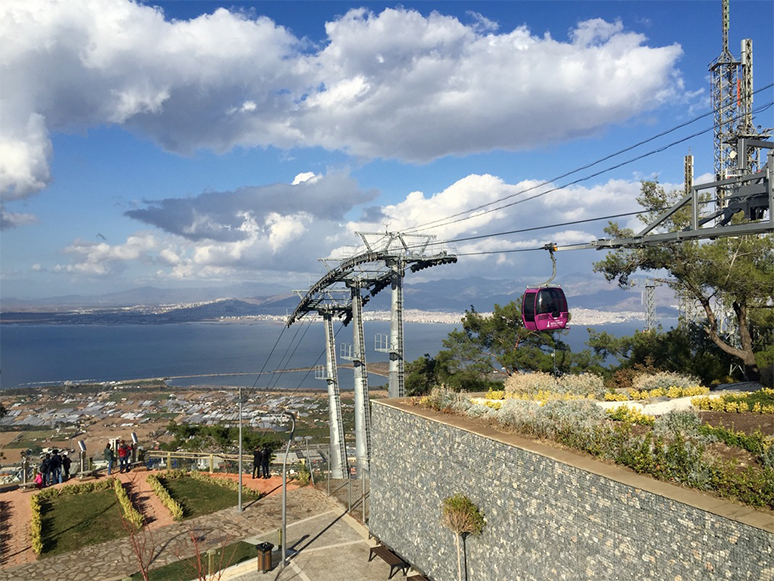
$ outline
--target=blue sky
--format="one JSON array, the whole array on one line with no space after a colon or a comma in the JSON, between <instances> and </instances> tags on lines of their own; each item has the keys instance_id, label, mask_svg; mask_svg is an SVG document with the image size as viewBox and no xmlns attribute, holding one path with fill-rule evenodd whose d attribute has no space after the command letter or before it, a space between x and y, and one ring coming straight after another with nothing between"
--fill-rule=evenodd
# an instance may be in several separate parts
<instances>
[{"instance_id":1,"label":"blue sky","mask_svg":"<svg viewBox=\"0 0 774 581\"><path fill-rule=\"evenodd\" d=\"M707 66L721 52L721 0L568 2L474 1L436 2L168 2L7 0L0 5L0 28L5 47L0 56L0 125L1 297L23 298L102 293L141 287L217 286L247 281L278 282L302 289L323 273L318 257L343 257L357 249L357 232L403 231L516 194L711 111ZM439 241L634 211L640 180L656 178L669 187L681 187L684 155L695 155L697 177L712 172L712 135L708 132L638 161L521 204L420 232L435 235ZM450 266L423 271L411 278L478 276L543 281L551 269L544 252L496 253L500 250L538 247L551 240L568 245L602 236L603 221L546 231L448 244L451 251L471 255ZM738 57L741 38L753 38L756 90L774 81L774 2L731 0L730 50ZM543 187L557 187L711 127L708 117L624 155ZM590 273L595 251L559 253L560 274L601 280ZM774 100L770 87L755 96L756 107ZM756 118L759 125L774 126L771 108Z\"/></svg>"}]
</instances>

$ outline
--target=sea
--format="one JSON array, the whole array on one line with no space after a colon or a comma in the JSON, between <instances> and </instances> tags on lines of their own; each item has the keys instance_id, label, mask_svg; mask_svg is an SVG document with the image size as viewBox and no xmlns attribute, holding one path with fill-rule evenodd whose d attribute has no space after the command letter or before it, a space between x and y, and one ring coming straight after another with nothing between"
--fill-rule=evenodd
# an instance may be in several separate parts
<instances>
[{"instance_id":1,"label":"sea","mask_svg":"<svg viewBox=\"0 0 774 581\"><path fill-rule=\"evenodd\" d=\"M321 322L298 323L288 328L279 322L253 320L248 322L205 322L158 325L75 325L7 324L0 326L0 389L57 384L70 381L76 383L137 380L148 378L166 378L170 386L240 386L277 389L326 389L326 382L315 378L313 366L325 364L325 329ZM412 361L426 354L434 357L443 347L443 341L458 325L434 323L406 323L404 327L405 361ZM376 351L377 335L389 335L389 321L364 323L368 362L388 361L388 353ZM630 335L643 328L644 321L597 325L594 330L608 332L616 336ZM562 339L575 351L583 350L588 339L587 325L567 329ZM335 327L337 348L352 343L352 325ZM339 368L340 386L345 390L353 384L352 369ZM387 384L387 378L369 374L369 385L376 387ZM276 372L284 369L303 369L299 371ZM339 357L339 366L349 362Z\"/></svg>"}]
</instances>

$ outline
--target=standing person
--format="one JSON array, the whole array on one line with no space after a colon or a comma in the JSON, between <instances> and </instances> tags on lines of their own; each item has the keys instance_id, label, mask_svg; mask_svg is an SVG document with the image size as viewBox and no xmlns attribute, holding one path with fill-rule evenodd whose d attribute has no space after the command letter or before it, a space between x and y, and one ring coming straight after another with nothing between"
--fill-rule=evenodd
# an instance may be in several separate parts
<instances>
[{"instance_id":1,"label":"standing person","mask_svg":"<svg viewBox=\"0 0 774 581\"><path fill-rule=\"evenodd\" d=\"M261 467L263 464L263 452L260 447L261 446L256 446L253 452L253 478L254 480L257 473L259 479L261 476Z\"/></svg>"},{"instance_id":2,"label":"standing person","mask_svg":"<svg viewBox=\"0 0 774 581\"><path fill-rule=\"evenodd\" d=\"M119 472L123 474L127 466L127 448L128 448L125 444L124 440L121 440L118 447Z\"/></svg>"},{"instance_id":3,"label":"standing person","mask_svg":"<svg viewBox=\"0 0 774 581\"><path fill-rule=\"evenodd\" d=\"M52 450L52 454L49 467L51 475L51 484L62 484L61 467L62 463L61 462L62 459L57 449Z\"/></svg>"},{"instance_id":4,"label":"standing person","mask_svg":"<svg viewBox=\"0 0 774 581\"><path fill-rule=\"evenodd\" d=\"M124 452L124 457L123 455L124 463L124 469L127 474L130 470L132 461L132 453L133 451L131 446L122 440L122 445Z\"/></svg>"},{"instance_id":5,"label":"standing person","mask_svg":"<svg viewBox=\"0 0 774 581\"><path fill-rule=\"evenodd\" d=\"M105 447L104 454L104 458L107 463L107 475L111 475L112 470L115 459L114 453L111 447L109 442Z\"/></svg>"},{"instance_id":6,"label":"standing person","mask_svg":"<svg viewBox=\"0 0 774 581\"><path fill-rule=\"evenodd\" d=\"M51 457L49 453L46 453L44 458L41 463L40 468L40 473L42 477L42 487L45 487L48 483L49 479L50 461Z\"/></svg>"},{"instance_id":7,"label":"standing person","mask_svg":"<svg viewBox=\"0 0 774 581\"><path fill-rule=\"evenodd\" d=\"M71 464L71 461L69 457L68 452L64 451L62 458L62 464L63 478L65 481L69 480L70 475L69 472Z\"/></svg>"},{"instance_id":8,"label":"standing person","mask_svg":"<svg viewBox=\"0 0 774 581\"><path fill-rule=\"evenodd\" d=\"M262 466L263 478L270 478L269 469L270 460L272 455L271 448L266 444L265 444L262 451L261 466Z\"/></svg>"}]
</instances>

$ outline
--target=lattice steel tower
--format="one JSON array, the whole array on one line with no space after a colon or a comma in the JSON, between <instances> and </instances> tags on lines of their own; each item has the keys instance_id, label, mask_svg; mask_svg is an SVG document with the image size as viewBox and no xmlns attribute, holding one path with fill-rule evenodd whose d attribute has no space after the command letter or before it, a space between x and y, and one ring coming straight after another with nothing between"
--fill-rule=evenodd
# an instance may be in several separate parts
<instances>
[{"instance_id":1,"label":"lattice steel tower","mask_svg":"<svg viewBox=\"0 0 774 581\"><path fill-rule=\"evenodd\" d=\"M714 117L714 168L716 181L753 174L760 171L759 149L755 142L770 136L770 130L756 130L753 121L753 62L752 39L741 40L741 61L733 56L729 49L729 35L730 21L729 0L722 0L722 52L710 65L711 81L711 93ZM717 190L717 203L720 208L727 206L727 197L732 193L726 185L718 185Z\"/></svg>"}]
</instances>

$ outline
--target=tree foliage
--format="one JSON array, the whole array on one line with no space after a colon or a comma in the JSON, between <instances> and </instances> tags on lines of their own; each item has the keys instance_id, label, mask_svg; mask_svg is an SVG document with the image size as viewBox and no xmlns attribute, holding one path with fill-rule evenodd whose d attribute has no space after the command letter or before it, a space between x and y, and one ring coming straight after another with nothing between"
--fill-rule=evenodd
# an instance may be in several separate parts
<instances>
[{"instance_id":1,"label":"tree foliage","mask_svg":"<svg viewBox=\"0 0 774 581\"><path fill-rule=\"evenodd\" d=\"M712 342L704 331L698 325L692 325L687 328L672 329L668 331L637 332L633 336L615 337L606 332L599 332L589 329L589 340L587 344L600 356L604 358L614 357L618 361L618 366L612 366L609 372L613 374L618 381L617 387L628 387L624 378L633 376L635 371L666 371L692 375L699 378L704 385L725 381L733 360L732 356L724 352Z\"/></svg>"},{"instance_id":2,"label":"tree foliage","mask_svg":"<svg viewBox=\"0 0 774 581\"><path fill-rule=\"evenodd\" d=\"M163 447L172 450L185 450L195 452L209 452L230 453L237 452L239 432L237 427L228 427L221 425L207 426L170 422L166 430L173 435L174 439ZM243 450L250 450L267 444L273 449L280 445L279 440L272 434L255 433L250 430L243 430L242 438Z\"/></svg>"},{"instance_id":3,"label":"tree foliage","mask_svg":"<svg viewBox=\"0 0 774 581\"><path fill-rule=\"evenodd\" d=\"M442 524L454 533L458 559L458 580L462 581L462 552L461 539L468 534L479 535L486 523L484 518L478 508L471 500L460 492L443 500L442 505Z\"/></svg>"},{"instance_id":4,"label":"tree foliage","mask_svg":"<svg viewBox=\"0 0 774 581\"><path fill-rule=\"evenodd\" d=\"M765 337L770 336L771 328L758 327L767 317L757 311L770 307L774 290L774 239L769 235L724 237L711 241L686 241L610 251L602 261L595 263L595 270L603 273L609 281L616 280L620 286L627 287L632 274L637 271L668 272L670 288L699 304L706 317L704 330L713 343L725 353L740 361L749 379L758 379L760 375L755 352L762 349ZM638 201L647 211L640 219L645 223L651 222L655 216L677 200L681 192L667 192L657 182L644 181ZM676 212L665 225L671 231L683 230L689 223L689 209ZM719 322L725 309L732 310L738 330L733 336L724 335ZM632 236L633 232L612 222L605 231L615 238Z\"/></svg>"},{"instance_id":5,"label":"tree foliage","mask_svg":"<svg viewBox=\"0 0 774 581\"><path fill-rule=\"evenodd\" d=\"M601 371L602 358L588 350L573 354L569 346L561 340L561 332L536 332L525 329L521 316L521 299L502 306L496 304L491 314L481 314L472 306L461 319L462 328L453 330L443 342L444 348L434 358L427 355L405 366L405 386L408 395L417 395L428 392L433 386L444 385L457 390L480 391L499 387L500 381L492 379L494 373L511 374L534 371L567 373L585 371Z\"/></svg>"}]
</instances>

